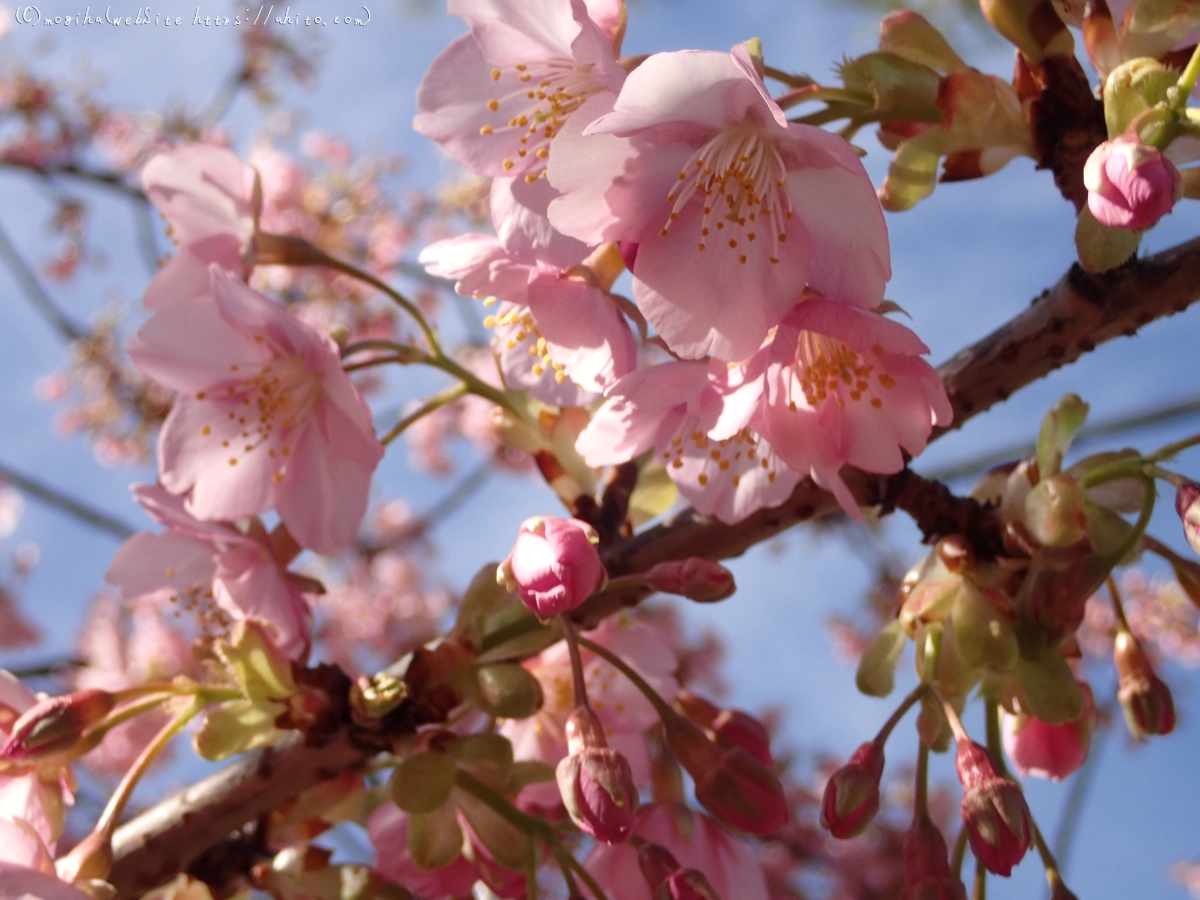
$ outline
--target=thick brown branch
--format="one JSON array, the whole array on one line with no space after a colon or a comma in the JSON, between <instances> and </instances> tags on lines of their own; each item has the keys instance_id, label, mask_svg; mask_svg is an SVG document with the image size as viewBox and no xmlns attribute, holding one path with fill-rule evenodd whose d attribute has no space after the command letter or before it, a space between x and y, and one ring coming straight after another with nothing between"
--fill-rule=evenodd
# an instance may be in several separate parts
<instances>
[{"instance_id":1,"label":"thick brown branch","mask_svg":"<svg viewBox=\"0 0 1200 900\"><path fill-rule=\"evenodd\" d=\"M1200 298L1200 240L1195 240L1100 276L1088 275L1075 267L1016 318L954 357L939 370L948 388L957 427L1023 387L1120 334L1131 335L1148 322L1181 311ZM164 881L214 845L278 805L342 770L361 764L371 751L355 744L347 732L320 749L305 748L297 739L248 759L138 817L118 833L113 879L121 898L137 897L147 886ZM606 558L613 575L643 570L659 561L690 556L724 559L735 556L795 524L837 509L830 494L805 480L783 506L760 511L733 527L689 511L615 546ZM861 504L905 508L932 538L946 529L983 528L973 539L985 546L996 539L968 502L939 496L941 486L907 472L892 476L869 475L847 467L841 474ZM599 604L586 605L582 618L591 622L636 597L611 593Z\"/></svg>"}]
</instances>

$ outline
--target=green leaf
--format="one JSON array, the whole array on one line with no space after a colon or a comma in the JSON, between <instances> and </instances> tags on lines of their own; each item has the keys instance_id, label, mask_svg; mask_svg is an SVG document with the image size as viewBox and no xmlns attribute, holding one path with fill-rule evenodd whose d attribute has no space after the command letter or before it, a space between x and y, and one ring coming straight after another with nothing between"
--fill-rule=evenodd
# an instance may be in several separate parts
<instances>
[{"instance_id":1,"label":"green leaf","mask_svg":"<svg viewBox=\"0 0 1200 900\"><path fill-rule=\"evenodd\" d=\"M441 868L448 865L461 855L463 847L463 833L458 821L455 805L448 803L428 813L414 815L410 817L407 834L407 845L414 862L421 868L429 870Z\"/></svg>"},{"instance_id":2,"label":"green leaf","mask_svg":"<svg viewBox=\"0 0 1200 900\"><path fill-rule=\"evenodd\" d=\"M894 687L894 675L896 664L908 640L908 636L898 621L893 621L880 632L867 648L859 665L856 675L856 684L860 692L869 696L884 697L890 694Z\"/></svg>"},{"instance_id":3,"label":"green leaf","mask_svg":"<svg viewBox=\"0 0 1200 900\"><path fill-rule=\"evenodd\" d=\"M404 759L395 767L389 783L390 796L400 809L413 814L428 813L447 803L457 774L457 762L453 754L434 751L416 753Z\"/></svg>"},{"instance_id":4,"label":"green leaf","mask_svg":"<svg viewBox=\"0 0 1200 900\"><path fill-rule=\"evenodd\" d=\"M1107 271L1120 265L1129 259L1137 250L1142 233L1136 230L1110 227L1098 222L1085 204L1080 212L1075 233L1075 242L1080 265L1087 271L1097 273Z\"/></svg>"},{"instance_id":5,"label":"green leaf","mask_svg":"<svg viewBox=\"0 0 1200 900\"><path fill-rule=\"evenodd\" d=\"M1041 422L1037 444L1037 457L1040 480L1045 480L1061 471L1064 454L1077 433L1085 422L1090 408L1078 395L1071 393L1061 398L1044 416Z\"/></svg>"}]
</instances>

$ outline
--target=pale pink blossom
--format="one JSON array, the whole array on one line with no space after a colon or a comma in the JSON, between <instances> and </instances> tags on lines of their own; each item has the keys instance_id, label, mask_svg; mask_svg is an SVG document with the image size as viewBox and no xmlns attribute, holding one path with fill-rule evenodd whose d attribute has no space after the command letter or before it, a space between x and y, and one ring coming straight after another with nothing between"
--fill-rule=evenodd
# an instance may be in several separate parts
<instances>
[{"instance_id":1,"label":"pale pink blossom","mask_svg":"<svg viewBox=\"0 0 1200 900\"><path fill-rule=\"evenodd\" d=\"M607 662L582 649L586 690L592 708L602 724L608 745L628 760L635 784L645 786L650 780L650 760L644 733L660 720L653 707L628 679ZM576 705L569 652L561 641L523 664L541 684L544 700L542 708L531 718L504 721L499 731L512 742L515 758L537 760L555 767L567 754L565 731L567 718ZM654 629L642 623L623 623L613 617L587 635L590 639L617 654L647 680L662 697L673 697L679 685L675 675L678 665L677 650ZM552 783L533 785L521 793L522 802L547 807L557 807L560 793Z\"/></svg>"},{"instance_id":2,"label":"pale pink blossom","mask_svg":"<svg viewBox=\"0 0 1200 900\"><path fill-rule=\"evenodd\" d=\"M676 354L696 359L710 352L727 361L748 358L800 297L806 287L864 307L877 306L890 273L887 231L875 192L853 149L840 137L811 126L789 123L783 110L770 97L744 44L731 52L685 51L652 55L630 74L618 98L605 94L592 98L562 131L547 171L551 184L563 194L550 205L549 218L558 230L592 244L612 239L639 245L633 272L635 298L644 315Z\"/></svg>"},{"instance_id":3,"label":"pale pink blossom","mask_svg":"<svg viewBox=\"0 0 1200 900\"><path fill-rule=\"evenodd\" d=\"M191 492L186 509L197 518L232 520L256 515L273 507L301 546L326 554L352 543L366 509L372 473L385 452L373 432L370 411L340 364L337 344L296 320L288 311L247 287L232 275L212 265L210 294L161 310L140 331L130 345L130 357L150 378L181 393L163 427L159 443L160 480L171 493Z\"/></svg>"},{"instance_id":4,"label":"pale pink blossom","mask_svg":"<svg viewBox=\"0 0 1200 900\"><path fill-rule=\"evenodd\" d=\"M1083 179L1088 191L1088 209L1097 220L1106 226L1141 230L1151 228L1170 211L1182 196L1182 178L1176 166L1156 148L1143 143L1135 136L1123 135L1095 147L1084 166Z\"/></svg>"},{"instance_id":5,"label":"pale pink blossom","mask_svg":"<svg viewBox=\"0 0 1200 900\"><path fill-rule=\"evenodd\" d=\"M616 61L614 43L623 27L624 9L618 0L450 0L449 12L465 19L471 31L453 41L434 61L418 90L415 130L443 145L450 154L472 171L485 176L523 175L533 181L543 172L555 137L590 97L619 90L626 73Z\"/></svg>"},{"instance_id":6,"label":"pale pink blossom","mask_svg":"<svg viewBox=\"0 0 1200 900\"><path fill-rule=\"evenodd\" d=\"M1083 711L1077 719L1057 724L1048 724L1032 716L1003 714L1003 732L1005 752L1016 771L1023 777L1030 775L1059 781L1076 771L1087 760L1092 734L1098 721L1092 690L1088 684L1080 682L1083 699Z\"/></svg>"},{"instance_id":7,"label":"pale pink blossom","mask_svg":"<svg viewBox=\"0 0 1200 900\"><path fill-rule=\"evenodd\" d=\"M454 280L456 292L464 296L497 298L502 304L484 323L496 329L495 343L507 384L528 389L533 398L558 406L584 405L636 365L636 342L616 303L584 263L587 247L554 231L544 214L555 192L541 180L532 184L512 179L497 179L492 192L492 213L497 236L466 234L434 243L423 250L419 258L429 273Z\"/></svg>"},{"instance_id":8,"label":"pale pink blossom","mask_svg":"<svg viewBox=\"0 0 1200 900\"><path fill-rule=\"evenodd\" d=\"M158 533L140 532L127 540L116 554L105 579L130 599L154 595L167 597L181 608L196 612L207 629L222 635L238 620L253 619L267 625L281 651L294 658L304 659L311 644L312 612L298 585L304 584L286 570L290 560L278 560L266 530L258 520L252 520L244 533L230 523L198 519L188 511L187 499L156 485L137 485L134 490L139 503L168 530Z\"/></svg>"},{"instance_id":9,"label":"pale pink blossom","mask_svg":"<svg viewBox=\"0 0 1200 900\"><path fill-rule=\"evenodd\" d=\"M147 288L144 299L147 308L158 309L207 292L209 281L208 268L213 262L245 279L253 266L253 241L262 198L256 172L228 149L204 144L189 144L153 156L142 169L142 183L147 195L167 220L180 253L163 266Z\"/></svg>"},{"instance_id":10,"label":"pale pink blossom","mask_svg":"<svg viewBox=\"0 0 1200 900\"><path fill-rule=\"evenodd\" d=\"M812 298L797 305L762 350L742 367L743 380L726 401L721 422L709 432L715 440L749 426L760 432L792 471L811 476L817 484L833 492L842 508L855 519L860 516L855 500L838 473L844 464L883 474L899 472L905 464L904 451L914 457L923 451L934 425L948 425L953 415L943 384L934 369L919 356L929 351L910 329L879 314L824 298Z\"/></svg>"},{"instance_id":11,"label":"pale pink blossom","mask_svg":"<svg viewBox=\"0 0 1200 900\"><path fill-rule=\"evenodd\" d=\"M684 869L695 869L705 875L717 895L724 900L768 900L769 896L763 869L751 848L705 815L694 812L681 805L660 803L644 807L638 814L634 833L645 840L666 847ZM652 900L650 890L638 866L637 852L629 843L613 846L597 845L585 862L587 868L610 897L622 900Z\"/></svg>"},{"instance_id":12,"label":"pale pink blossom","mask_svg":"<svg viewBox=\"0 0 1200 900\"><path fill-rule=\"evenodd\" d=\"M607 391L608 401L594 416L575 446L590 466L618 465L653 449L680 492L699 513L710 514L727 523L739 522L756 509L784 502L801 477L783 463L770 442L749 427L735 428L715 440L708 435L728 415L724 412L727 397L736 385L729 379L741 373L715 362L671 362L637 370L621 379Z\"/></svg>"}]
</instances>

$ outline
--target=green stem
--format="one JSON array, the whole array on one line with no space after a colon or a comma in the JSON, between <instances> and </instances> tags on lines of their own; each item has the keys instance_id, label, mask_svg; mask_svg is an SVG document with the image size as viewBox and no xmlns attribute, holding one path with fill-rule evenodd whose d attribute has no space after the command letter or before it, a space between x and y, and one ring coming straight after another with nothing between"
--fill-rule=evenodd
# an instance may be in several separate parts
<instances>
[{"instance_id":1,"label":"green stem","mask_svg":"<svg viewBox=\"0 0 1200 900\"><path fill-rule=\"evenodd\" d=\"M1139 517L1130 533L1114 552L1112 557L1114 565L1118 564L1128 556L1139 543L1150 523L1156 502L1156 485L1153 479L1142 473L1140 479L1143 485L1143 504Z\"/></svg>"},{"instance_id":2,"label":"green stem","mask_svg":"<svg viewBox=\"0 0 1200 900\"><path fill-rule=\"evenodd\" d=\"M188 702L142 751L131 767L125 774L92 832L110 840L113 833L136 786L156 757L167 745L205 705L198 697L192 697Z\"/></svg>"},{"instance_id":3,"label":"green stem","mask_svg":"<svg viewBox=\"0 0 1200 900\"><path fill-rule=\"evenodd\" d=\"M985 699L985 714L987 746L1001 777L1009 777L1004 756L999 713L999 704L992 700Z\"/></svg>"},{"instance_id":4,"label":"green stem","mask_svg":"<svg viewBox=\"0 0 1200 900\"><path fill-rule=\"evenodd\" d=\"M441 353L440 344L433 329L414 303L385 282L371 274L351 264L334 258L313 245L310 249L314 263L343 273L371 285L385 294L414 319L422 333L431 352L436 355Z\"/></svg>"},{"instance_id":5,"label":"green stem","mask_svg":"<svg viewBox=\"0 0 1200 900\"><path fill-rule=\"evenodd\" d=\"M1119 628L1127 632L1131 632L1126 616L1121 596L1114 578L1110 573L1106 579L1106 583L1109 589L1115 614Z\"/></svg>"},{"instance_id":6,"label":"green stem","mask_svg":"<svg viewBox=\"0 0 1200 900\"><path fill-rule=\"evenodd\" d=\"M817 84L817 82L809 76L792 74L771 66L764 66L764 76L793 88L802 88Z\"/></svg>"},{"instance_id":7,"label":"green stem","mask_svg":"<svg viewBox=\"0 0 1200 900\"><path fill-rule=\"evenodd\" d=\"M519 419L523 420L524 416L513 404L507 393L488 384L439 351L434 355L428 358L425 362L450 374L466 384L470 392L489 400L510 412Z\"/></svg>"},{"instance_id":8,"label":"green stem","mask_svg":"<svg viewBox=\"0 0 1200 900\"><path fill-rule=\"evenodd\" d=\"M470 391L466 384L458 384L430 398L417 409L403 418L379 439L384 446L388 445L398 437L413 424L438 409L460 398Z\"/></svg>"},{"instance_id":9,"label":"green stem","mask_svg":"<svg viewBox=\"0 0 1200 900\"><path fill-rule=\"evenodd\" d=\"M893 730L915 703L919 701L926 691L926 685L920 685L911 691L884 724L873 741L877 746L881 747L885 744Z\"/></svg>"},{"instance_id":10,"label":"green stem","mask_svg":"<svg viewBox=\"0 0 1200 900\"><path fill-rule=\"evenodd\" d=\"M953 735L956 743L969 742L970 738L965 729L957 712L949 701L936 686L930 685L928 689L932 692L941 706Z\"/></svg>"},{"instance_id":11,"label":"green stem","mask_svg":"<svg viewBox=\"0 0 1200 900\"><path fill-rule=\"evenodd\" d=\"M1167 445L1154 453L1144 457L1144 462L1160 462L1171 458L1184 450L1200 444L1200 433ZM1198 51L1200 51L1200 44L1198 44Z\"/></svg>"},{"instance_id":12,"label":"green stem","mask_svg":"<svg viewBox=\"0 0 1200 900\"><path fill-rule=\"evenodd\" d=\"M549 825L540 819L524 814L505 798L464 770L460 769L456 772L455 785L460 788L484 804L515 828L523 833L536 836L546 841L555 840L553 831Z\"/></svg>"},{"instance_id":13,"label":"green stem","mask_svg":"<svg viewBox=\"0 0 1200 900\"><path fill-rule=\"evenodd\" d=\"M972 900L986 900L987 869L977 859L972 894Z\"/></svg>"},{"instance_id":14,"label":"green stem","mask_svg":"<svg viewBox=\"0 0 1200 900\"><path fill-rule=\"evenodd\" d=\"M342 366L345 372L349 373L390 364L406 365L410 364L410 361L397 355L390 355L392 356L379 357L366 361Z\"/></svg>"},{"instance_id":15,"label":"green stem","mask_svg":"<svg viewBox=\"0 0 1200 900\"><path fill-rule=\"evenodd\" d=\"M562 852L551 848L557 862L567 888L569 898L576 898L579 894L578 886L569 865L564 863L561 858Z\"/></svg>"},{"instance_id":16,"label":"green stem","mask_svg":"<svg viewBox=\"0 0 1200 900\"><path fill-rule=\"evenodd\" d=\"M1200 44L1198 44L1191 57L1177 84L1179 95L1176 101L1178 106L1185 106L1188 97L1195 86L1197 78L1200 74Z\"/></svg>"},{"instance_id":17,"label":"green stem","mask_svg":"<svg viewBox=\"0 0 1200 900\"><path fill-rule=\"evenodd\" d=\"M1034 841L1043 864L1049 886L1053 891L1056 881L1062 883L1061 874L1053 854L1036 823L1032 823Z\"/></svg>"},{"instance_id":18,"label":"green stem","mask_svg":"<svg viewBox=\"0 0 1200 900\"><path fill-rule=\"evenodd\" d=\"M930 749L923 741L919 743L915 787L914 812L915 816L928 816L928 769Z\"/></svg>"},{"instance_id":19,"label":"green stem","mask_svg":"<svg viewBox=\"0 0 1200 900\"><path fill-rule=\"evenodd\" d=\"M560 865L565 862L568 868L572 869L579 878L586 885L593 895L593 900L608 900L608 896L591 874L571 853L556 843L554 845L558 851L557 855L560 861Z\"/></svg>"},{"instance_id":20,"label":"green stem","mask_svg":"<svg viewBox=\"0 0 1200 900\"><path fill-rule=\"evenodd\" d=\"M179 694L162 692L141 699L118 708L92 727L83 732L82 739L87 740L93 738L98 734L106 734L112 729L146 712L150 711L175 698Z\"/></svg>"},{"instance_id":21,"label":"green stem","mask_svg":"<svg viewBox=\"0 0 1200 900\"><path fill-rule=\"evenodd\" d=\"M631 667L616 655L606 648L580 635L578 639L579 644L608 662L625 675L656 709L660 716L664 718L676 715L674 711L649 684Z\"/></svg>"},{"instance_id":22,"label":"green stem","mask_svg":"<svg viewBox=\"0 0 1200 900\"><path fill-rule=\"evenodd\" d=\"M965 826L961 826L956 837L951 856L950 862L951 870L956 878L961 879L961 873L968 841L968 832Z\"/></svg>"}]
</instances>

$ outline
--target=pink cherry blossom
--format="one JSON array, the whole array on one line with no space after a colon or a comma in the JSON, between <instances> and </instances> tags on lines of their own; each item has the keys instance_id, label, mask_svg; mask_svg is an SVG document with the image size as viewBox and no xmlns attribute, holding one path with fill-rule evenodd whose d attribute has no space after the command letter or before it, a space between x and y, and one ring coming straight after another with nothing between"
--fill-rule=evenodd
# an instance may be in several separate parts
<instances>
[{"instance_id":1,"label":"pink cherry blossom","mask_svg":"<svg viewBox=\"0 0 1200 900\"><path fill-rule=\"evenodd\" d=\"M650 759L643 733L659 721L657 713L644 696L613 666L584 649L582 653L586 689L593 710L600 720L609 746L621 753L629 762L635 785L646 785L650 778ZM523 664L540 682L545 700L537 714L526 719L504 721L499 731L512 742L516 759L538 760L554 767L568 754L565 732L567 718L575 706L570 658L565 644L560 642ZM624 624L611 618L587 636L618 655L643 676L660 695L671 697L679 687L674 673L678 667L677 651L658 631L643 623ZM557 787L549 782L531 786L521 793L522 803L555 808L560 801Z\"/></svg>"},{"instance_id":2,"label":"pink cherry blossom","mask_svg":"<svg viewBox=\"0 0 1200 900\"><path fill-rule=\"evenodd\" d=\"M1157 149L1141 142L1136 136L1124 135L1097 146L1084 165L1083 179L1088 191L1088 208L1096 219L1106 226L1142 230L1153 227L1163 216L1170 212L1182 195L1181 175L1175 165Z\"/></svg>"},{"instance_id":3,"label":"pink cherry blossom","mask_svg":"<svg viewBox=\"0 0 1200 900\"><path fill-rule=\"evenodd\" d=\"M385 451L373 433L370 411L340 364L337 345L213 264L209 295L159 311L140 331L130 345L130 357L152 379L181 393L164 425L159 442L160 480L171 493L191 492L186 509L197 518L235 520L274 508L300 545L326 554L352 543L366 509L372 473Z\"/></svg>"},{"instance_id":4,"label":"pink cherry blossom","mask_svg":"<svg viewBox=\"0 0 1200 900\"><path fill-rule=\"evenodd\" d=\"M162 533L139 532L118 549L105 580L120 588L129 600L156 594L198 614L207 630L224 633L238 620L255 619L268 627L282 653L303 660L311 645L312 613L296 578L286 571L289 560L279 560L262 523L252 520L245 533L226 522L199 520L188 511L186 497L172 494L158 485L139 485L134 488L137 499L156 520L168 528Z\"/></svg>"},{"instance_id":5,"label":"pink cherry blossom","mask_svg":"<svg viewBox=\"0 0 1200 900\"><path fill-rule=\"evenodd\" d=\"M211 145L190 144L151 157L142 170L142 184L148 196L169 223L171 235L179 247L179 253L163 267L147 288L143 303L153 310L208 292L208 266L214 262L246 279L253 265L253 240L262 197L255 170L243 163L231 150Z\"/></svg>"},{"instance_id":6,"label":"pink cherry blossom","mask_svg":"<svg viewBox=\"0 0 1200 900\"><path fill-rule=\"evenodd\" d=\"M641 809L633 832L644 839L665 847L678 861L681 867L701 871L722 900L768 900L769 896L762 866L749 846L731 835L712 819L676 804L654 804ZM584 863L609 896L623 900L651 900L651 892L638 866L637 851L627 843L614 846L598 845Z\"/></svg>"},{"instance_id":7,"label":"pink cherry blossom","mask_svg":"<svg viewBox=\"0 0 1200 900\"><path fill-rule=\"evenodd\" d=\"M1092 734L1098 721L1092 690L1088 684L1079 682L1084 700L1082 714L1075 720L1052 725L1027 715L1003 715L1003 730L1005 751L1015 770L1023 777L1029 775L1059 781L1076 771L1087 758Z\"/></svg>"},{"instance_id":8,"label":"pink cherry blossom","mask_svg":"<svg viewBox=\"0 0 1200 900\"><path fill-rule=\"evenodd\" d=\"M730 53L685 51L653 55L631 73L617 99L606 93L591 99L563 129L547 171L551 184L564 194L550 205L549 218L558 230L592 244L607 240L637 243L633 293L641 311L674 352L696 359L710 352L725 360L740 360L755 352L770 329L781 321L806 287L867 308L879 304L890 273L888 237L875 191L855 153L843 139L817 128L788 122L784 111L771 99L744 44Z\"/></svg>"},{"instance_id":9,"label":"pink cherry blossom","mask_svg":"<svg viewBox=\"0 0 1200 900\"><path fill-rule=\"evenodd\" d=\"M629 326L609 293L599 284L593 272L582 265L588 252L584 244L556 233L544 215L555 192L542 181L529 184L513 179L497 179L492 192L492 211L497 237L469 233L434 243L423 250L419 258L430 273L455 280L455 290L463 296L497 298L502 304L484 323L495 329L502 370L509 386L528 389L533 398L558 406L584 405L636 365L636 344Z\"/></svg>"},{"instance_id":10,"label":"pink cherry blossom","mask_svg":"<svg viewBox=\"0 0 1200 900\"><path fill-rule=\"evenodd\" d=\"M718 439L748 425L760 431L790 469L811 476L817 484L833 492L846 513L859 518L856 502L838 473L846 463L869 472L897 473L906 464L902 450L913 456L922 453L934 425L948 425L953 415L945 390L935 370L918 356L929 351L911 330L876 313L824 298L812 298L796 306L763 349L742 367L744 381L727 402L721 423L709 433Z\"/></svg>"},{"instance_id":11,"label":"pink cherry blossom","mask_svg":"<svg viewBox=\"0 0 1200 900\"><path fill-rule=\"evenodd\" d=\"M523 175L532 182L542 174L556 135L590 97L619 90L626 73L615 61L617 35L623 28L624 12L621 0L450 0L449 12L465 19L471 31L452 42L434 61L418 90L415 130L439 143L464 166L483 176Z\"/></svg>"},{"instance_id":12,"label":"pink cherry blossom","mask_svg":"<svg viewBox=\"0 0 1200 900\"><path fill-rule=\"evenodd\" d=\"M700 513L710 514L729 524L739 521L757 509L784 501L801 477L783 464L770 443L749 427L732 428L715 440L708 435L719 423L730 416L725 407L730 397L741 397L730 378L741 375L719 363L671 362L638 370L621 379L607 391L608 400L580 436L576 447L590 466L614 465L634 458L652 448L685 499Z\"/></svg>"}]
</instances>

